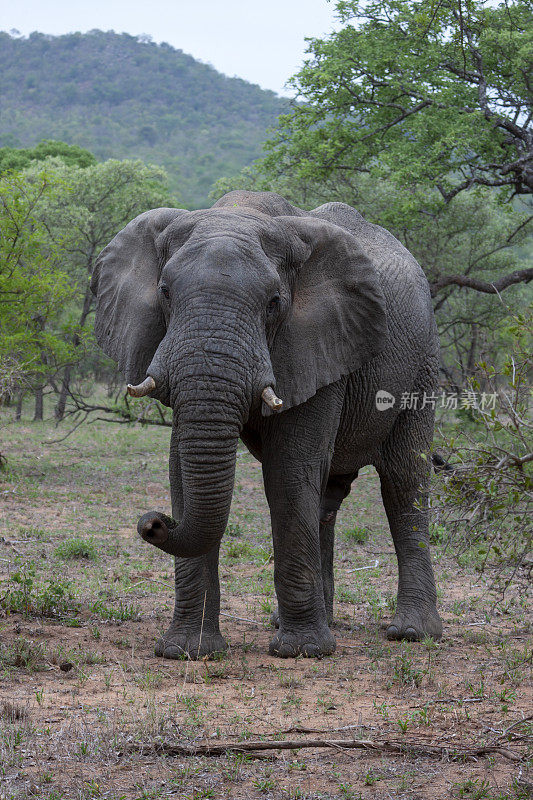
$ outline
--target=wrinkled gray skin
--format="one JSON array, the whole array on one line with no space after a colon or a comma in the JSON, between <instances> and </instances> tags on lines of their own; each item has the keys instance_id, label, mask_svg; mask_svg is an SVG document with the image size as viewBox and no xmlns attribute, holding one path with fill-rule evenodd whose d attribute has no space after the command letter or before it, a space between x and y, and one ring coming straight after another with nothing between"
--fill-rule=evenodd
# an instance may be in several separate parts
<instances>
[{"instance_id":1,"label":"wrinkled gray skin","mask_svg":"<svg viewBox=\"0 0 533 800\"><path fill-rule=\"evenodd\" d=\"M157 209L135 218L99 255L92 286L97 298L96 335L104 351L117 360L128 381L138 384L150 374L157 383L152 394L174 410L169 463L173 518L152 511L140 518L138 529L144 539L175 556L176 609L168 631L156 645L155 654L173 659L187 654L195 659L227 648L219 629L219 545L227 524L234 483L238 437L261 462L272 523L279 626L269 650L280 657L332 654L336 645L330 627L333 612L333 541L336 514L360 468L372 464L380 475L382 496L397 554L399 575L397 610L386 632L389 639L440 637L442 628L436 608L436 592L428 545L427 491L429 462L421 456L430 446L433 430L431 403L417 410L400 410L402 392L435 392L438 361L438 343L427 281L413 257L390 233L365 221L357 211L341 203L328 203L310 212L301 211L276 194L238 191L224 196L208 211ZM261 391L270 384L284 403L282 412L274 415L261 400ZM377 411L374 395L382 389L396 397L395 407Z\"/></svg>"}]
</instances>

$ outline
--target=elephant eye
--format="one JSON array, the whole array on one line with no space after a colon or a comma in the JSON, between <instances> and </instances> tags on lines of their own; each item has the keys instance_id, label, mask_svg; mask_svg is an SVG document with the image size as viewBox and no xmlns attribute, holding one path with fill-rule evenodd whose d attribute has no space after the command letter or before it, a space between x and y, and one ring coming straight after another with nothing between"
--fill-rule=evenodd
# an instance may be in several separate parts
<instances>
[{"instance_id":1,"label":"elephant eye","mask_svg":"<svg viewBox=\"0 0 533 800\"><path fill-rule=\"evenodd\" d=\"M161 287L160 285L160 290L163 296L168 300L170 297L170 292L168 286L164 285L162 285Z\"/></svg>"},{"instance_id":2,"label":"elephant eye","mask_svg":"<svg viewBox=\"0 0 533 800\"><path fill-rule=\"evenodd\" d=\"M278 310L280 303L280 296L277 292L272 299L271 299L267 305L267 314L271 314Z\"/></svg>"}]
</instances>

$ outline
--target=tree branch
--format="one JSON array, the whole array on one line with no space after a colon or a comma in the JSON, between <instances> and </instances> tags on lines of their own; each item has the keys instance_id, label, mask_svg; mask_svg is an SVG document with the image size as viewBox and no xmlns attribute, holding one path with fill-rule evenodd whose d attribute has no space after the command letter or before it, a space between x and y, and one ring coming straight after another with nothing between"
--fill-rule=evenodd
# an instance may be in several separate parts
<instances>
[{"instance_id":1,"label":"tree branch","mask_svg":"<svg viewBox=\"0 0 533 800\"><path fill-rule=\"evenodd\" d=\"M456 285L463 288L470 288L483 293L494 294L498 294L505 289L512 285L519 283L527 283L533 279L533 268L526 268L528 269L517 270L492 282L488 282L484 281L464 275L459 275L445 276L430 284L431 290L431 294L433 297L442 289L451 285Z\"/></svg>"},{"instance_id":2,"label":"tree branch","mask_svg":"<svg viewBox=\"0 0 533 800\"><path fill-rule=\"evenodd\" d=\"M290 740L282 741L274 739L252 741L199 744L190 746L163 742L154 742L150 749L137 744L127 748L127 752L137 751L145 749L166 755L191 756L220 756L229 753L248 753L269 750L291 750L309 748L358 749L369 751L404 754L409 753L439 758L447 757L453 760L475 759L482 756L498 754L512 761L520 761L522 756L498 745L488 745L480 747L466 747L453 744L445 745L433 745L415 741L386 741L331 739Z\"/></svg>"}]
</instances>

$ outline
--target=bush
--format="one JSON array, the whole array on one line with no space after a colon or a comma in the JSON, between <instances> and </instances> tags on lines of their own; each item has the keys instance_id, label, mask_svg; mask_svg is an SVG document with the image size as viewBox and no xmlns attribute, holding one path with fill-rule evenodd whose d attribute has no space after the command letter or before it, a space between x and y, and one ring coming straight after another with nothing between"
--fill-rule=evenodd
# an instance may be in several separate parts
<instances>
[{"instance_id":1,"label":"bush","mask_svg":"<svg viewBox=\"0 0 533 800\"><path fill-rule=\"evenodd\" d=\"M533 330L533 317L531 313L508 318L502 333L508 340L507 355L500 370L483 363L478 364L479 377L471 381L471 391L496 396L495 408L474 408L476 425L464 425L440 432L439 450L443 450L453 469L440 471L437 475L433 504L434 528L441 534L443 524L447 527L448 543L453 535L455 554L472 557L481 572L488 566L497 567L505 577L505 587L517 575L520 567L525 565L532 542L531 518L533 511L533 422L530 404L531 345Z\"/></svg>"}]
</instances>

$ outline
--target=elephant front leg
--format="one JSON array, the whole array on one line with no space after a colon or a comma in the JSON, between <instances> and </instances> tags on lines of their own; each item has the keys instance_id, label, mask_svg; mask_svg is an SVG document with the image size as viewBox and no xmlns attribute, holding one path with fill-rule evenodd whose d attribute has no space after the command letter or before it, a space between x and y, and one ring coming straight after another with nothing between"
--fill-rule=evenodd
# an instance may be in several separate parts
<instances>
[{"instance_id":1,"label":"elephant front leg","mask_svg":"<svg viewBox=\"0 0 533 800\"><path fill-rule=\"evenodd\" d=\"M291 490L286 482L283 488L273 489L272 484L266 489L271 509L275 565L274 576L279 612L279 627L268 648L272 655L283 657L295 657L299 655L313 657L331 654L335 649L335 640L328 626L322 581L318 514L319 490L313 501L302 487L308 487L311 476L307 474L293 482Z\"/></svg>"},{"instance_id":2,"label":"elephant front leg","mask_svg":"<svg viewBox=\"0 0 533 800\"><path fill-rule=\"evenodd\" d=\"M270 653L282 657L308 656L315 657L334 653L336 643L328 625L323 583L320 532L320 514L321 498L325 491L343 399L343 383L323 388L303 405L292 408L276 418L269 418L263 438L263 473L266 493L271 515L274 550L274 576L279 615L279 628L270 644Z\"/></svg>"},{"instance_id":3,"label":"elephant front leg","mask_svg":"<svg viewBox=\"0 0 533 800\"><path fill-rule=\"evenodd\" d=\"M219 545L205 555L197 558L175 558L175 608L172 620L168 629L155 646L155 655L167 658L186 658L197 659L223 652L228 648L219 628L220 592L218 567L219 561ZM176 519L180 519L183 513L183 493L178 445L177 429L173 428L170 446L169 470L173 515Z\"/></svg>"},{"instance_id":4,"label":"elephant front leg","mask_svg":"<svg viewBox=\"0 0 533 800\"><path fill-rule=\"evenodd\" d=\"M220 593L218 572L219 546L200 558L175 558L175 608L173 618L167 632L155 645L155 655L167 658L186 658L197 659L225 651L228 646L219 629Z\"/></svg>"}]
</instances>

